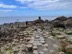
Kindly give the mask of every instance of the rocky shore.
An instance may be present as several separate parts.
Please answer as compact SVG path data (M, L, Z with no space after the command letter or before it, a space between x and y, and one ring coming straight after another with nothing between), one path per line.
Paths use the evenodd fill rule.
M12 23L0 25L0 54L72 54L72 17L68 17L62 16L61 17L57 17L56 19L50 21L48 20L42 20L40 16L37 20L32 21L20 22L18 22Z

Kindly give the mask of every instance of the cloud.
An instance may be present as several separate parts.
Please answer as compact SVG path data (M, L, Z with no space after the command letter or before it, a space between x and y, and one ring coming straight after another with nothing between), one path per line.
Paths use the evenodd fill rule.
M59 3L37 3L29 4L28 6L36 9L47 10L51 10L60 9L64 9L70 7L71 7L70 4L71 3L66 3L63 2Z
M32 8L42 10L48 10L61 9L72 9L72 0L16 0L16 1L21 3L22 4L26 4L26 6Z
M32 3L37 2L56 2L60 0L15 0L20 2L23 3L29 3L34 2Z
M17 6L13 5L5 5L7 4L0 3L0 8L17 8Z

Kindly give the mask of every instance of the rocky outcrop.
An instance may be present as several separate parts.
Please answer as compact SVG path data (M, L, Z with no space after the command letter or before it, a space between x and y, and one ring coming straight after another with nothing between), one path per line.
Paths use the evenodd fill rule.
M56 20L65 21L67 20L67 17L63 16L59 16L61 17L57 17L54 21Z
M72 17L70 17L65 21L64 22L67 28L71 28L72 26Z
M34 26L36 24L40 24L45 22L40 18L42 17L38 17L38 19L33 21Z
M58 27L65 28L65 23L63 22L67 20L67 17L62 16L60 17L55 18L57 19L52 20L53 27Z

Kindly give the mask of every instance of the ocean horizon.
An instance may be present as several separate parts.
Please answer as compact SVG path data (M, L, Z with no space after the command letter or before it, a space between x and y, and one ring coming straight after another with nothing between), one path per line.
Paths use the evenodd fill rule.
M32 21L38 19L38 16L7 16L9 17L5 16L7 17L0 17L0 24L9 23L19 22ZM58 16L41 16L41 19L46 20L47 19L48 20L52 20L56 18Z

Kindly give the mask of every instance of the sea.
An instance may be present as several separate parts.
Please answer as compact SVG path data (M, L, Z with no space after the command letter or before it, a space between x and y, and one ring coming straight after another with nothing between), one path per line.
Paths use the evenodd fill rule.
M32 21L38 19L39 16L7 16L5 17L0 17L0 25L6 23L10 23L19 22ZM40 15L41 19L46 20L52 20L56 18L58 16L41 16Z

